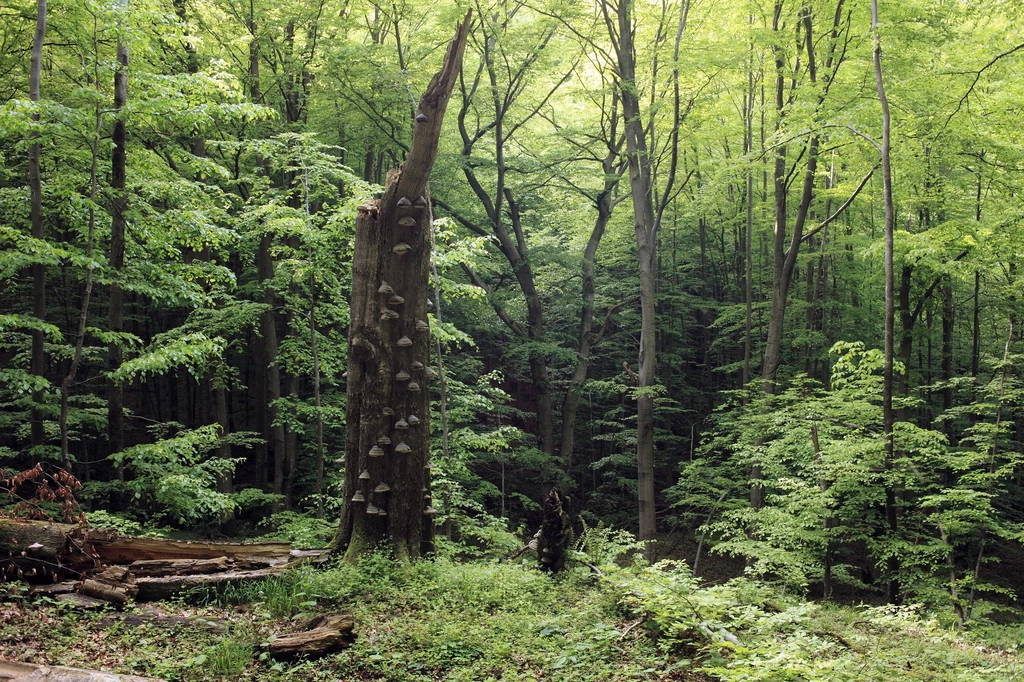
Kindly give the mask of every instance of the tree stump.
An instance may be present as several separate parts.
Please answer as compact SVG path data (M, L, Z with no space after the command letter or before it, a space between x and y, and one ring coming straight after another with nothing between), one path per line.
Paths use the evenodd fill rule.
M573 535L569 517L563 507L564 499L556 488L552 488L544 500L544 519L537 540L537 550L540 567L544 570L557 573L565 568L565 549L571 541Z

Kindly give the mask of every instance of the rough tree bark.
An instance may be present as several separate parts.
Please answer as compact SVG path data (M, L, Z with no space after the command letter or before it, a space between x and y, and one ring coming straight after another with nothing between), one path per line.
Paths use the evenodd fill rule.
M429 505L429 405L428 380L434 372L429 366L429 328L426 324L430 258L430 228L426 196L448 100L459 74L471 21L469 12L448 47L443 64L420 99L409 154L403 166L389 172L383 196L360 207L356 223L348 365L345 500L334 547L345 552L345 560L353 560L386 540L400 559L412 558L430 550L433 536L432 509Z

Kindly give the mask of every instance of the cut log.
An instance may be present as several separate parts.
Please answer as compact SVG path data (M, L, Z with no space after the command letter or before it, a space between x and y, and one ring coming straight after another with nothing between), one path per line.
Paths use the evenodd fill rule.
M120 606L125 604L133 598L139 589L133 583L113 584L90 579L85 579L79 589L80 594Z
M121 606L134 598L138 591L133 576L127 567L121 566L111 566L84 580L78 590L81 594Z
M37 665L5 661L0 661L0 680L12 680L16 682L163 682L155 678L144 677L58 666Z
M272 658L287 659L302 655L313 657L320 657L347 648L355 638L353 631L354 621L352 614L345 613L317 617L309 624L313 628L306 631L277 636L265 646Z

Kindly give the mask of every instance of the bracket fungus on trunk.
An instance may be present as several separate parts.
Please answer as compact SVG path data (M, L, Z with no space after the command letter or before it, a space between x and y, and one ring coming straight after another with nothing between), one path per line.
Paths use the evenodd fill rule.
M460 25L447 50L441 70L433 78L419 101L408 155L401 167L388 173L383 196L358 208L356 223L349 336L368 340L377 351L349 353L346 416L346 464L350 471L368 470L371 480L387 481L387 510L369 503L364 511L351 503L361 482L358 477L345 476L345 504L334 546L351 562L383 541L389 542L399 558L411 558L433 550L433 520L423 515L429 489L429 427L401 431L403 440L387 452L383 449L407 421L393 419L396 414L423 414L417 421L428 427L429 395L405 368L429 369L430 341L427 319L431 240L427 216L429 176L436 157L443 119L453 89L457 83L472 18L471 11Z

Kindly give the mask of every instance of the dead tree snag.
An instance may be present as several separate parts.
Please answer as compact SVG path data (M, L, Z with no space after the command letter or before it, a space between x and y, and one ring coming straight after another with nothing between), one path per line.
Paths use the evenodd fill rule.
M382 198L361 205L356 223L348 362L345 504L335 546L351 560L387 539L399 558L414 558L429 550L434 536L429 489L429 379L435 374L430 365L428 312L429 306L430 225L428 205L428 181L436 155L446 106L459 73L472 18L468 13L447 50L443 65L421 97L413 125L412 145L404 165L389 172Z

